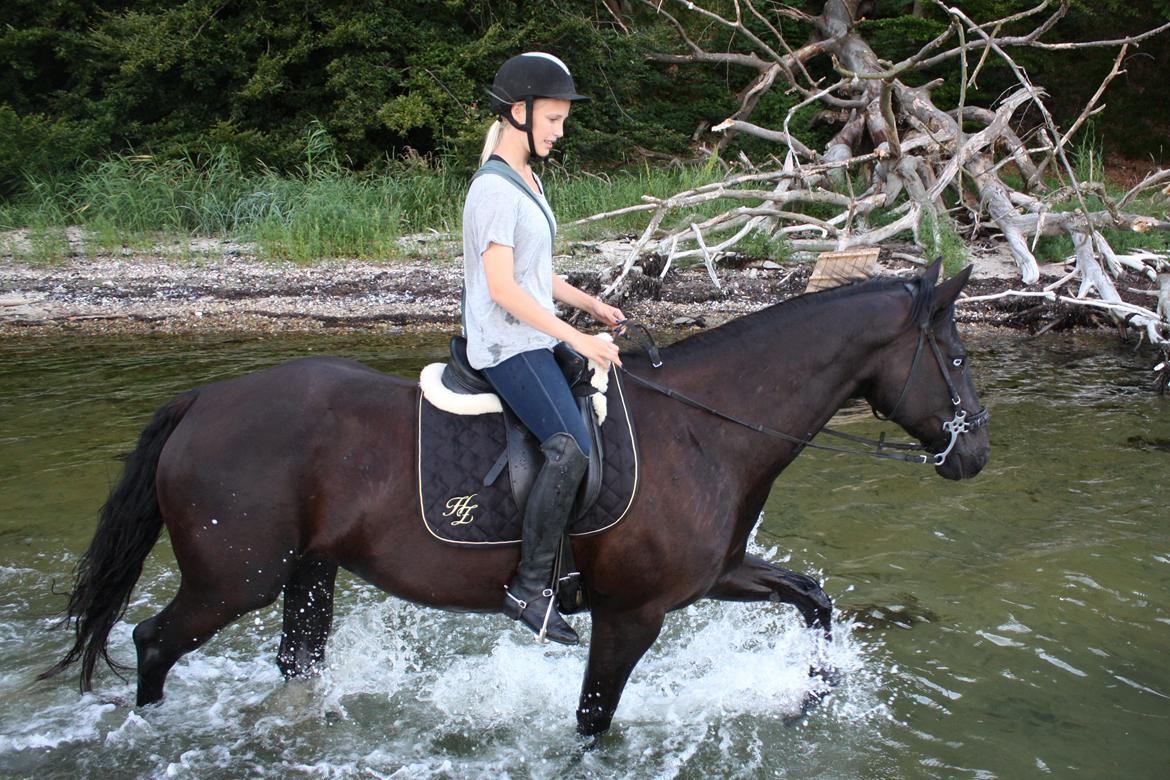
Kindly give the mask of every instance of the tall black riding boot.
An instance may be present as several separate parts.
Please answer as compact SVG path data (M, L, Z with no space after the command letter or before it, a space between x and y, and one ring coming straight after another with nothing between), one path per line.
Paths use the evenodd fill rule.
M571 435L559 432L550 437L541 446L545 461L534 482L524 510L521 561L515 577L507 587L503 605L504 613L523 622L537 634L538 641L550 640L564 644L578 644L578 636L555 609L552 585L553 571L559 545L568 523L577 491L589 462Z

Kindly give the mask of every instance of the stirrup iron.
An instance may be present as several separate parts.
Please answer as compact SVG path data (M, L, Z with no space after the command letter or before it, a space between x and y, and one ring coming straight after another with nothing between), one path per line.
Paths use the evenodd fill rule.
M542 596L547 599L547 604L544 617L539 631L536 635L536 641L540 644L547 644L550 642L546 637L548 624L555 604L554 593L552 588L547 588L542 591Z

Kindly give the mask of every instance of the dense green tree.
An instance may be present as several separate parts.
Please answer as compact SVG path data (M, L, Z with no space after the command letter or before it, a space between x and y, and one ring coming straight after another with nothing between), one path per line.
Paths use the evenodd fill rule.
M615 35L596 22L594 3L543 3L442 0L288 3L223 0L37 3L19 0L5 4L0 28L0 179L10 186L22 168L52 172L84 159L123 150L169 156L232 146L243 160L258 159L277 168L298 164L309 126L324 126L339 157L357 168L413 150L470 159L487 121L485 90L499 62L529 48L556 51L572 63L580 82L599 98L579 110L567 153L600 159L630 144L681 149L694 116L677 117L661 71L641 57L642 37ZM700 85L696 89L722 100L717 90Z
M700 122L717 122L735 106L733 92L744 87L751 75L713 66L679 68L646 60L646 52L680 50L677 35L648 5L595 0L553 0L539 3L502 0L323 0L313 3L271 3L258 0L102 0L7 0L0 8L0 193L13 193L24 171L54 174L112 153L144 153L167 157L204 154L228 146L244 161L291 169L301 163L310 129L324 129L339 160L359 170L412 151L468 166L488 118L484 92L498 63L522 50L543 49L563 55L594 102L577 107L563 153L581 164L609 165L643 149L683 154ZM875 2L865 29L875 48L892 59L927 40L942 22L931 4L917 17L912 0ZM1152 25L1170 14L1166 0L1148 5L1110 2L1077 5L1061 27L1065 38L1097 37ZM1117 99L1130 102L1137 124L1152 122L1150 106L1166 103L1166 45L1128 62L1130 90ZM1044 73L1058 109L1074 111L1108 64L1108 53L1072 57L1068 67ZM1027 5L1017 0L980 0L960 4L974 16L985 18ZM757 117L783 116L793 97L769 96ZM1161 125L1125 134L1142 151ZM979 84L991 96L1008 82L991 71ZM710 41L725 33L699 21L692 34ZM805 34L796 23L782 21L795 43ZM1033 54L1029 66L1044 71L1040 55ZM607 6L624 8L620 24Z

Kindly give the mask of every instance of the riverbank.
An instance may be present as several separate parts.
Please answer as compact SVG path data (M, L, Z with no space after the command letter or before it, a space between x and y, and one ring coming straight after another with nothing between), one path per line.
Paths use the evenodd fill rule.
M87 256L79 253L52 264L30 263L11 256L0 257L0 336L14 337L66 332L99 333L309 332L330 329L376 331L429 330L457 325L463 268L456 245L422 236L411 260L382 262L334 260L308 265L257 260L243 245L205 240L176 251ZM810 264L789 265L735 258L723 261L716 272L722 288L716 288L704 267L660 271L635 267L619 305L630 316L654 328L705 328L803 293L812 269ZM578 286L596 292L614 276L627 252L628 241L577 242L555 260L556 270ZM974 250L975 269L967 294L984 295L1018 287L1014 267L997 252ZM996 325L1020 325L1020 303L1003 301L959 307L963 322ZM913 273L916 264L882 251L882 272ZM1064 272L1060 265L1046 267L1040 286Z

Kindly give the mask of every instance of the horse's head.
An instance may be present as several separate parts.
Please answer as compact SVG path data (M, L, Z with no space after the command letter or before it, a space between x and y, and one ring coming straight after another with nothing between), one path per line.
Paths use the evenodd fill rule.
M941 284L937 283L941 263L936 262L912 285L911 326L891 342L878 364L865 396L876 412L895 421L933 455L936 472L943 477L956 480L974 476L983 468L989 458L988 414L980 402L970 377L966 352L954 322L954 303L970 275L970 267Z

